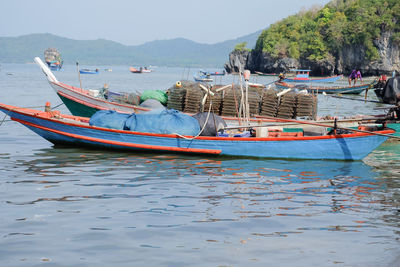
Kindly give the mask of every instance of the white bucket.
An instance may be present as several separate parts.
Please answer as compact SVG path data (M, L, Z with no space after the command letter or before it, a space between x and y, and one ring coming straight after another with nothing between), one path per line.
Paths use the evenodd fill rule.
M257 127L256 130L256 137L268 137L268 127Z

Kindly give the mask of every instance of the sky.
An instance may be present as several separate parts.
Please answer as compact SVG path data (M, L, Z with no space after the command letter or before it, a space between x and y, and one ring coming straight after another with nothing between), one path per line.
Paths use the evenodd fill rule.
M35 33L48 33L76 40L85 40L106 39L126 45L138 45L149 41L180 38L185 38L200 43L212 44L240 37L266 28L271 24L288 16L296 14L303 9L307 9L317 5L322 6L329 2L328 0L204 0L197 1L187 0L63 0L0 0L0 37L15 37Z

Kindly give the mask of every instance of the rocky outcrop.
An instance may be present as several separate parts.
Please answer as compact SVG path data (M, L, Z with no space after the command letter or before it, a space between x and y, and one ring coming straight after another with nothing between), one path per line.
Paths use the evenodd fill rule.
M244 50L235 50L229 54L229 62L225 64L224 69L229 73L237 73L241 68L241 70L248 69L248 58L251 53L250 51Z
M234 72L238 72L240 66L244 69L248 69L253 72L258 71L266 73L277 73L287 71L292 68L304 68L311 69L312 76L320 76L338 74L345 74L349 73L355 68L359 68L364 75L377 75L384 74L391 75L394 70L399 74L400 68L400 49L399 44L392 41L392 32L383 32L379 39L374 40L374 46L378 49L379 57L377 60L368 60L366 54L366 48L358 44L345 46L336 52L332 57L317 61L313 61L303 58L298 59L288 58L274 58L267 54L255 50L249 51L234 51L229 54L229 62L225 64L225 68L228 73Z

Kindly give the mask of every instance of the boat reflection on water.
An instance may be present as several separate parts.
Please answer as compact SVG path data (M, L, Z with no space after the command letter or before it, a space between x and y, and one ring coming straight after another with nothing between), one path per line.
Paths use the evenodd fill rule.
M80 182L72 186L91 186L150 187L154 184L163 184L170 192L163 196L185 199L190 198L201 199L201 202L206 202L218 209L222 207L223 202L236 203L238 209L228 216L233 220L239 220L245 217L265 217L290 215L307 216L309 211L318 212L332 212L353 207L372 192L382 188L382 181L376 179L377 174L373 172L371 167L360 161L351 162L345 161L297 161L236 158L206 158L198 156L187 156L171 154L167 155L158 155L150 153L138 154L54 147L56 148L39 150L31 160L17 162L26 174L34 176L38 183L45 184L45 179L49 179L48 183L53 184L57 183ZM74 199L99 197L96 190L96 195L75 196ZM176 186L182 187L182 183L187 190L183 192L174 190ZM216 220L220 211L207 219ZM72 176L74 179L63 179Z
M394 207L399 204L387 194L390 185L374 168L360 161L310 161L260 160L240 158L206 158L201 156L139 154L55 147L37 150L33 155L9 157L3 153L0 157L13 162L0 171L13 174L4 178L3 185L4 210L8 215L0 226L8 231L4 244L13 251L12 238L20 238L57 259L58 248L68 240L69 251L82 251L104 245L104 253L96 254L96 260L88 259L89 263L110 260L110 255L119 255L121 250L130 252L137 262L149 263L153 266L163 265L171 254L184 265L192 265L194 256L206 255L215 266L221 265L240 266L256 262L261 266L291 266L295 260L297 266L326 266L334 262L342 262L350 266L362 266L364 261L376 266L382 264L382 255L397 248L398 215ZM18 245L21 258L34 258L38 255L27 247ZM76 257L64 258L63 263L69 265L77 265ZM56 247L48 238L55 235L60 243ZM393 253L383 260L389 267ZM161 257L154 257L154 248ZM12 253L2 253L5 258ZM237 256L232 258L232 250Z

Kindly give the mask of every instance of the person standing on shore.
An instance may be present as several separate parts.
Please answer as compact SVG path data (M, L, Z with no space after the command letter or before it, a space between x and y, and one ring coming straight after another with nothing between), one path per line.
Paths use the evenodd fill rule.
M360 83L363 84L363 82L361 72L358 68L356 74L356 80L354 82L354 86L358 78L359 80L360 78Z
M360 80L362 84L362 76L360 71L357 67L357 69L353 69L353 70L350 75L348 79L349 83L350 87L351 86L351 82L354 81L353 86L356 84L357 79L361 79Z
M354 79L354 83L355 85L357 71L355 70L357 69L353 69L353 70L350 75L348 79L349 83L349 86L351 86L351 83Z

